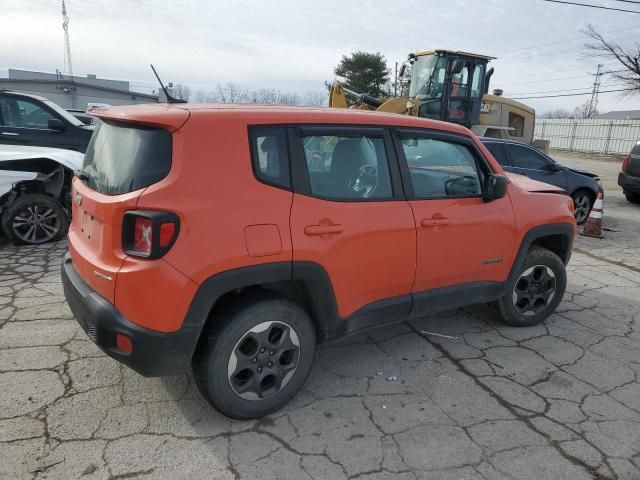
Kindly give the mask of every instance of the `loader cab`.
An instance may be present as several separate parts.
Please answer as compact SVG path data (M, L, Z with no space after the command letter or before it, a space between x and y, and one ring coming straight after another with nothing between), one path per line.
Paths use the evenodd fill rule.
M409 61L412 65L409 89L409 97L416 100L419 105L418 116L460 124L469 127L479 122L483 94L487 91L489 78L486 72L487 63L493 57L481 56L467 53L442 50L432 50L410 55Z

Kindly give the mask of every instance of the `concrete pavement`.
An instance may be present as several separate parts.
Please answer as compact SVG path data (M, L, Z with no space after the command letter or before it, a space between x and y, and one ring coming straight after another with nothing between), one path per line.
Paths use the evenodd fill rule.
M204 402L188 376L146 380L100 352L82 332L65 304L58 271L65 244L17 248L2 243L0 250L0 478L36 479L202 479L477 479L640 479L640 462L640 207L627 205L614 183L619 164L571 155L557 159L601 173L605 184L605 225L616 231L605 231L605 240L579 237L570 266L568 291L559 309L544 325L518 329L500 325L486 306L478 306L368 332L321 348L311 378L301 393L283 410L259 421L239 422L220 416ZM421 334L422 330L457 337L449 338Z

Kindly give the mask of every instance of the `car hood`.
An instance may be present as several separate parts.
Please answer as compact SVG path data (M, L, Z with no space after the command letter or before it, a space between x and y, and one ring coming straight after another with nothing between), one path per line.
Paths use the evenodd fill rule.
M26 161L34 159L47 158L52 160L74 171L80 169L83 163L84 154L70 150L41 147L4 145L0 145L0 169L2 169L2 162L12 161L12 170L15 170L15 161Z
M564 165L563 164L564 167L573 172L592 178L598 178L598 175L595 174L591 172L583 170L568 166Z
M525 176L513 173L506 173L510 181L520 189L528 192L549 193L555 193L568 194L565 190L559 187L549 184L537 181Z

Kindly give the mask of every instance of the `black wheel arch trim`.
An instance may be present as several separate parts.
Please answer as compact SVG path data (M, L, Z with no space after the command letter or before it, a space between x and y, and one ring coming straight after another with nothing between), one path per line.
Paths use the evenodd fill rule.
M506 283L509 284L517 277L519 270L524 263L527 254L531 246L540 241L551 237L562 239L561 244L553 246L553 248L546 247L553 251L558 255L566 266L571 258L574 233L574 226L570 223L557 223L555 224L548 224L537 226L532 228L524 235L512 266L508 279ZM542 244L543 248L546 245Z
M533 227L524 235L507 281L503 283L489 282L478 282L383 299L364 306L346 318L340 317L334 290L329 275L320 264L309 261L277 262L243 267L219 273L210 277L200 285L188 310L181 330L188 331L191 337L190 354L194 354L208 318L217 301L224 295L235 290L252 286L267 286L281 282L291 282L303 287L307 304L302 306L306 308L318 330L318 338L320 342L343 336L371 327L428 313L445 310L447 306L458 307L463 305L452 301L456 298L472 299L476 303L493 300L506 292L509 284L515 279L530 247L542 239L553 237L563 239L556 249L562 261L566 264L570 258L574 232L573 225L569 223L558 223Z

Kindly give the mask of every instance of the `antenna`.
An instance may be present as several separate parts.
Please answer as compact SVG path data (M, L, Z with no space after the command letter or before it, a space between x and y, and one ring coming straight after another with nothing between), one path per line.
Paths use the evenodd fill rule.
M167 99L167 103L187 103L186 101L181 99L177 99L171 95L170 95L168 91L161 80L152 63L150 66L160 85Z

